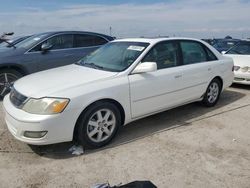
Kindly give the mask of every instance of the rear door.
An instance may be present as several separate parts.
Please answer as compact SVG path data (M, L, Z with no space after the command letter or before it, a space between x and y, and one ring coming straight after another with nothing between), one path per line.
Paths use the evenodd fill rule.
M214 68L213 64L217 63L218 65L217 59L212 53L209 49L208 49L201 43L197 41L188 40L179 41L179 42L182 53L183 80L184 89L182 91L181 98L182 96L186 103L187 102L200 98L204 94L209 83L212 79L214 75L213 72L214 72L213 68Z

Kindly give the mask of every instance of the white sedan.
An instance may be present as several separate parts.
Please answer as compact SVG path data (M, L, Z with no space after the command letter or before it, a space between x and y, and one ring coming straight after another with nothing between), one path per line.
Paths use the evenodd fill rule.
M111 42L86 57L75 64L33 74L22 78L15 83L11 93L6 96L3 103L6 115L5 119L9 130L16 139L33 145L42 145L76 140L86 147L100 147L110 142L120 127L138 119L172 108L196 101L201 101L208 107L214 106L218 101L221 91L232 84L233 76L233 62L231 58L224 57L212 47L206 43L196 39L180 38L169 38L147 39L140 38L138 39L124 39Z
M241 41L226 52L224 52L225 56L227 56L233 58L234 62L234 81L232 82L246 85L250 85L250 41Z

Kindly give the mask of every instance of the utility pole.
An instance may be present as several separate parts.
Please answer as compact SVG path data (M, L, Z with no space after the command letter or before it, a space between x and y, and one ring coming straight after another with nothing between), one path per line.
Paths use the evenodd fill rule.
M109 35L112 36L112 27L110 25L109 30Z

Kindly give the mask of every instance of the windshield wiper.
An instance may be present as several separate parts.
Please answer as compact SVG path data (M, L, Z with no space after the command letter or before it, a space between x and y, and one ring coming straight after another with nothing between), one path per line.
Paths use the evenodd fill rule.
M93 63L84 63L83 65L89 66L94 68L103 70L105 68L103 66L97 65Z
M90 67L96 69L102 70L106 71L117 72L117 70L112 69L101 66L94 63L87 63L81 60L81 61L76 62L75 64L78 65Z
M78 61L74 64L78 65L82 65L81 62L82 61Z
M7 47L9 48L12 47L16 49L17 48L14 43L10 43L6 42L8 43Z
M11 47L16 48L15 44L9 42L5 39L1 39L1 42L3 42L7 44L6 47L10 48Z
M232 51L238 54L242 54L242 53L236 50L232 49L229 51Z

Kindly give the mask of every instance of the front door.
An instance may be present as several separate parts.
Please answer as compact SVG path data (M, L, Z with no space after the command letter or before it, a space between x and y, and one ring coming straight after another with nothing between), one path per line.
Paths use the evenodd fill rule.
M52 37L40 44L27 53L27 55L32 56L37 60L35 60L37 64L37 71L40 71L57 67L74 63L74 56L73 39L73 35L71 34L60 34L62 35L57 35ZM44 53L41 49L42 44L45 44L43 43L47 43L53 46L52 47L51 49L45 52Z
M180 96L180 91L183 87L182 82L182 73L183 69L180 65L180 58L179 53L180 51L176 42L166 41L158 44L154 46L144 58L141 63L146 62L156 62L158 70L154 72L135 74L129 75L130 90L131 98L131 104L132 118L136 118L159 111L166 108L174 106L180 104L183 100Z

